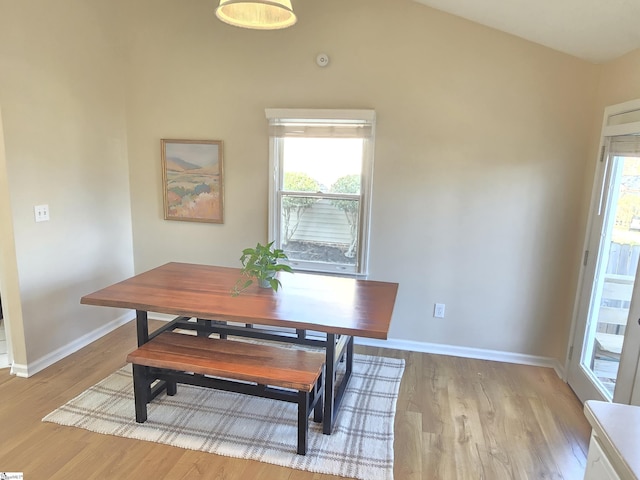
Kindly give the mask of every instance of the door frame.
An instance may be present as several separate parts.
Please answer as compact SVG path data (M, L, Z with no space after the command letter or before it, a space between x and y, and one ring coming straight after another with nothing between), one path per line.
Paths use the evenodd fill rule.
M3 321L6 335L8 359L11 374L27 377L26 371L16 371L16 362L27 366L26 355L26 346L22 310L13 219L9 186L2 114L0 110L0 289L3 300Z
M579 274L577 291L574 302L573 315L565 363L565 381L574 380L569 384L582 402L588 399L608 400L591 382L580 361L585 343L585 334L591 306L591 296L604 217L600 212L607 202L611 180L612 163L608 156L608 147L611 137L640 133L640 116L627 123L615 121L614 117L636 111L640 114L640 99L605 107L592 189L587 226L583 248L583 259ZM630 376L625 378L640 377L638 366L639 357L637 351L632 357L633 349L625 347L636 342L640 346L640 330L638 336L626 334L620 364L618 378L623 373ZM636 281L629 313L630 317L634 318L640 315L640 301L632 300L640 297L640 281ZM620 403L630 403L633 387L619 389L617 384L613 400ZM631 353L624 356L625 350Z

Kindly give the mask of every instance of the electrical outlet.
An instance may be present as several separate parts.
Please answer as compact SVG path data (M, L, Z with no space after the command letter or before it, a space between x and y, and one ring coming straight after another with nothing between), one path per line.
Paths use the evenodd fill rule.
M445 304L440 303L436 303L434 306L434 317L439 318L444 318L445 316Z

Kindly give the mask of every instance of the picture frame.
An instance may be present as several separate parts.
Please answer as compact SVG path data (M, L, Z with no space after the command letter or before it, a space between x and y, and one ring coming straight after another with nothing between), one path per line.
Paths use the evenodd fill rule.
M164 210L164 220L172 220L196 222L223 223L224 201L223 140L195 140L161 139L161 150Z

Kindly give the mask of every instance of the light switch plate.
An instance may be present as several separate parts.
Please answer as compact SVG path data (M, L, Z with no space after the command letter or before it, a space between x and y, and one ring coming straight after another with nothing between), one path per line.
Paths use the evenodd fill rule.
M48 221L50 220L49 211L49 206L47 205L38 205L34 207L35 221L37 222Z

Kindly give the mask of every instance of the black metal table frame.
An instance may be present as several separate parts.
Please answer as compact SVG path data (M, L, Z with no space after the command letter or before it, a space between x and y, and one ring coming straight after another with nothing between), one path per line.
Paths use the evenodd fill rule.
M295 333L284 332L273 333L264 329L254 328L253 324L245 324L241 326L229 325L224 321L197 318L194 323L192 317L180 316L175 318L150 334L148 330L148 312L144 310L136 310L136 319L138 347L163 332L176 329L195 330L199 336L208 336L216 332L222 339L228 336L235 336L325 348L325 371L323 425L323 433L327 435L331 434L348 383L352 373L353 363L353 350L354 340L353 336L330 333L324 332L325 339L309 338L306 330L296 328ZM159 382L151 389L149 399L154 398L166 388L165 382ZM337 384L336 369L337 365L341 360L345 360L345 374Z

